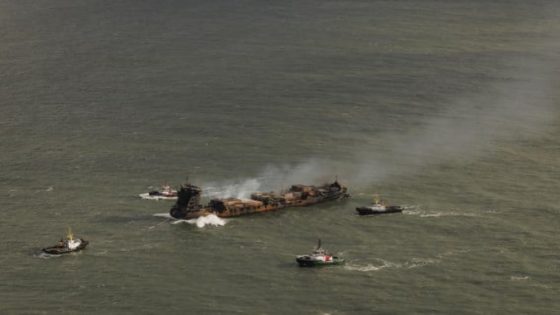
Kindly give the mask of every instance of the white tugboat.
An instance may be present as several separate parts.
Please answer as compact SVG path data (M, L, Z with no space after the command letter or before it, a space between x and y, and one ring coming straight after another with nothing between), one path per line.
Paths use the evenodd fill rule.
M300 267L313 267L331 265L338 265L344 263L344 259L340 258L329 253L321 247L321 241L319 238L317 246L311 254L307 255L302 255L296 256L296 260Z
M69 227L66 240L62 239L54 246L43 248L42 251L48 254L55 255L59 255L79 251L85 248L89 243L89 242L81 238L75 239L73 233Z
M356 210L359 215L374 215L390 213L398 213L403 211L403 208L401 206L393 205L386 205L384 201L382 200L376 195L373 200L372 204L369 206L357 207Z
M143 193L139 195L140 197L144 199L155 200L177 200L177 191L173 189L168 185L163 185L160 190L154 190L147 193Z

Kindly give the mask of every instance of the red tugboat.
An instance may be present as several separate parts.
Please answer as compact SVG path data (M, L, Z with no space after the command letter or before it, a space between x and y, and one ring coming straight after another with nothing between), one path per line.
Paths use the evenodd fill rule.
M329 253L321 247L321 241L319 238L317 246L311 254L307 255L302 255L296 256L296 260L300 267L314 267L332 265L338 265L344 263L344 259L340 258Z
M272 192L268 193L256 192L251 195L250 199L227 198L223 199L211 199L209 203L205 206L200 204L201 191L200 187L189 184L182 185L178 192L178 198L176 203L170 210L170 215L177 219L191 219L213 214L219 217L232 217L256 213L272 211L289 207L297 207L308 206L327 201L344 199L350 196L347 192L347 188L335 181L332 183L319 186L293 185L290 189L279 194Z

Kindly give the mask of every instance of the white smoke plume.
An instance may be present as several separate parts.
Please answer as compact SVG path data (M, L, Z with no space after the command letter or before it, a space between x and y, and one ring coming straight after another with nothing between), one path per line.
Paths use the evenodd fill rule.
M435 117L428 118L421 127L406 134L392 135L382 135L384 144L380 151L375 142L364 145L354 158L356 164L349 171L352 176L352 182L357 185L365 185L382 181L388 176L410 175L424 167L457 159L472 160L484 154L492 154L494 146L500 141L524 140L542 135L551 122L558 118L558 108L554 95L557 79L551 69L546 69L541 65L532 65L524 73L509 82L491 86L475 95L465 96L457 101L450 101L448 108Z
M212 198L216 197L219 198L229 197L242 198L249 198L251 193L258 191L279 191L287 189L293 184L320 184L324 182L331 182L335 180L335 176L328 169L331 167L328 162L315 159L298 164L292 165L269 165L255 178L249 178L240 180L211 183L204 185L203 190L206 196Z
M248 193L259 190L263 191L284 189L295 183L318 184L334 180L338 174L343 182L355 188L380 183L392 176L410 176L423 168L459 159L465 161L473 160L483 155L492 155L495 151L495 147L499 142L525 140L540 136L559 115L559 108L555 92L558 84L557 67L535 63L527 65L525 60L524 66L516 65L520 72L507 76L505 82L490 85L474 94L461 96L456 100L449 100L444 110L422 121L421 126L401 134L391 134L387 133L374 135L350 153L345 161L330 161L319 159L311 159L295 165L267 166L257 177L226 185L220 196L229 196L248 197Z
M253 191L279 191L297 183L308 184L319 184L332 181L338 176L343 183L356 188L381 183L389 177L410 176L427 167L456 160L470 161L485 155L494 155L497 146L508 141L526 140L542 136L559 116L560 111L558 87L560 82L559 47L555 43L535 47L531 55L502 65L501 69L514 69L494 75L494 79L488 79L485 86L480 85L468 94L457 95L438 101L445 104L444 109L429 116L410 127L405 125L411 118L403 117L404 132L369 134L361 144L349 152L345 158L337 161L314 158L299 163L267 166L254 178L206 185L210 196L247 198Z

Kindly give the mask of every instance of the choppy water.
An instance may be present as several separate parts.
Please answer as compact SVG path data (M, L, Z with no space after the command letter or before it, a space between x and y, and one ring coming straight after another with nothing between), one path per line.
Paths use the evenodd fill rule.
M343 314L399 314L422 313L465 314L553 314L560 308L559 203L560 170L559 5L554 1L410 1L309 1L305 2L199 1L119 1L4 1L0 3L0 237L0 313L36 313ZM137 195L163 183L180 184L186 177L207 189L208 194L239 195L255 189L276 190L294 183L318 184L337 176L352 192L352 200L216 222L178 224L159 214L168 212L171 202L142 200ZM326 248L346 258L346 266L321 269L299 269L294 256L310 251L320 236ZM64 257L44 257L39 251L62 236L67 226L91 242L88 250ZM352 209L369 202L373 192L408 208L401 216L357 217Z

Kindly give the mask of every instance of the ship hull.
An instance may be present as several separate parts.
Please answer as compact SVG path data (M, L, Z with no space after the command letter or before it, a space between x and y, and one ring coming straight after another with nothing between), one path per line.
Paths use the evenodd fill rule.
M81 240L81 244L76 248L75 249L71 249L64 247L60 247L56 246L44 248L41 250L45 253L52 255L59 255L66 254L79 251L84 250L89 243L89 242L85 240Z
M236 212L234 211L226 211L222 212L214 211L210 211L206 209L202 209L198 211L186 212L185 215L181 215L181 213L174 213L172 210L170 213L171 216L177 219L183 219L187 220L191 219L195 219L202 216L215 215L221 218L226 218L235 217L254 214L261 213L270 212L292 207L305 207L314 205L319 204L325 202L339 200L343 199L348 198L348 194L345 193L335 196L318 199L310 200L305 200L300 202L296 202L292 204L279 206L270 206L259 208Z
M377 215L393 213L399 213L403 211L402 207L396 206L390 206L383 210L372 209L368 207L357 207L356 210L357 211L359 215Z
M299 266L302 267L321 267L325 266L340 265L345 263L344 259L336 257L333 257L333 259L329 261L310 260L310 259L301 258L297 257L296 260Z

